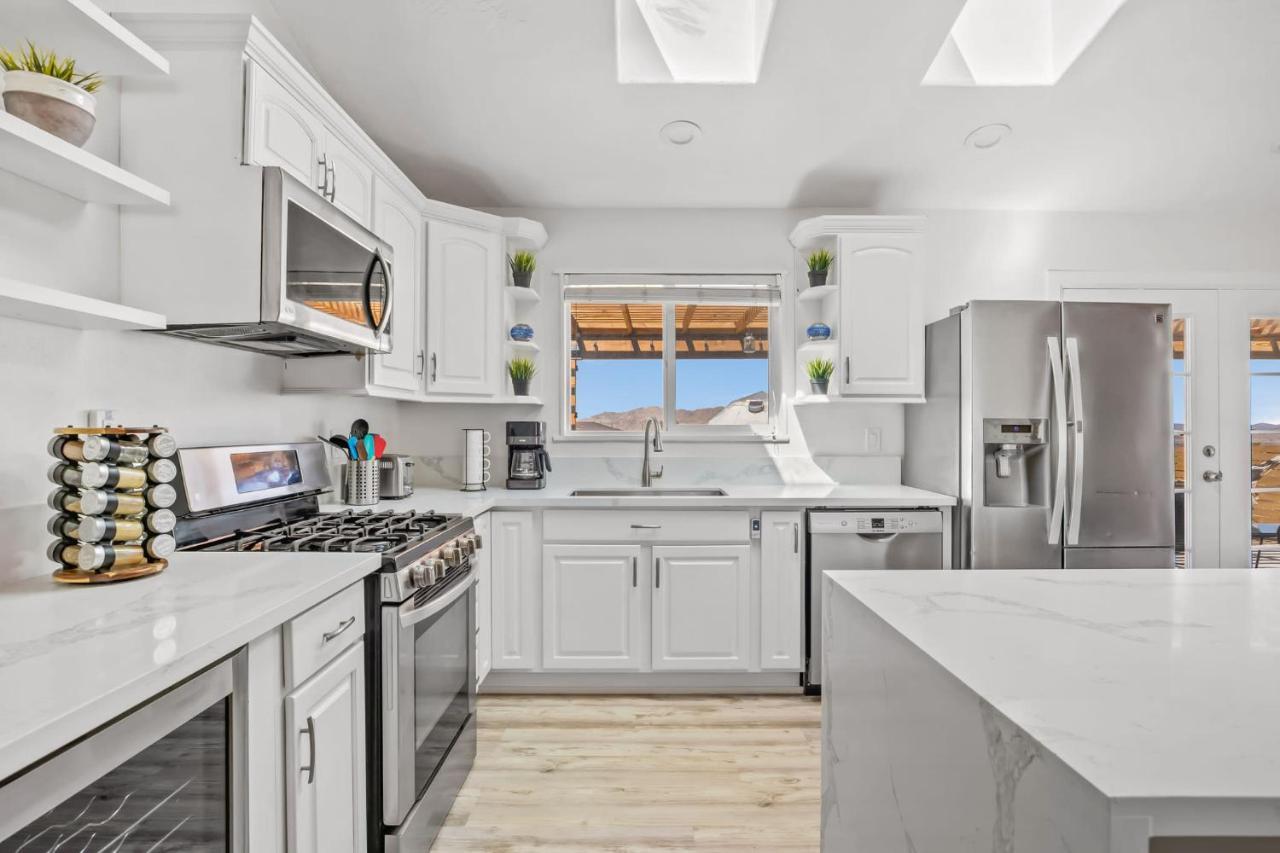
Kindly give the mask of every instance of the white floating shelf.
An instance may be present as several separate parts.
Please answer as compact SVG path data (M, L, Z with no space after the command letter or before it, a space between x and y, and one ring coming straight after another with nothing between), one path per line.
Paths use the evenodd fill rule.
M511 286L507 286L506 289L516 303L526 304L531 305L540 303L541 297L534 289L530 288Z
M816 287L808 287L797 294L797 302L803 303L812 302L823 302L837 293L839 288L829 283L828 284Z
M540 398L531 396L505 395L491 399L491 402L506 405L524 405L541 406L542 402Z
M838 343L834 337L823 340L805 340L800 342L797 347L798 351L811 350L824 350L829 349Z
M29 39L39 47L54 50L61 56L75 57L78 68L86 72L96 72L104 76L126 76L168 74L170 62L90 0L5 0L0 6L0 29L10 41ZM15 48L17 43L5 46Z
M26 179L85 201L121 205L168 205L171 199L168 192L15 116L0 111L0 167Z
M8 279L0 278L0 316L21 320L75 329L100 330L164 329L167 318L159 314L51 288Z
M808 394L799 394L793 401L794 407L805 407L821 405L855 405L878 404L920 404L925 402L925 398L921 396L884 396L880 397L864 396L849 397Z
M532 341L526 341L508 340L507 342L513 349L526 351L534 353L538 353L541 349L539 345Z
M509 217L503 219L503 233L508 242L509 248L539 251L546 245L548 238L545 228L541 223L521 217Z

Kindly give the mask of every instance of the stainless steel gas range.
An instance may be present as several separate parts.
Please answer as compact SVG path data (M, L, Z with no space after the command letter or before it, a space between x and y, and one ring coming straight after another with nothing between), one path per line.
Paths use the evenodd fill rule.
M367 581L368 724L370 851L420 851L429 849L473 763L475 754L475 578L471 558L482 543L471 518L430 512L376 511L319 512L319 495L331 487L322 444L317 443L190 448L177 452L182 481L178 543L185 550L228 551L380 552L383 567Z

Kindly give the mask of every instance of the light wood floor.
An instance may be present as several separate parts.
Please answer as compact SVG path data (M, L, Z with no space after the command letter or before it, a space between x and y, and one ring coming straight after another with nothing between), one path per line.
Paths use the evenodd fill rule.
M610 851L817 851L819 839L820 789L820 705L816 699L792 697L481 696L478 711L478 753L475 766L432 850L436 853L460 851Z

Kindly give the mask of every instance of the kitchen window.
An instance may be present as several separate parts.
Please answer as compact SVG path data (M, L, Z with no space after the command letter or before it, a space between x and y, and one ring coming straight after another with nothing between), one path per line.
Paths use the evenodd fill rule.
M666 433L675 438L777 439L776 418L779 371L772 346L781 293L778 275L567 275L563 291L566 365L564 435L604 438L611 434L641 433L648 417L656 418Z

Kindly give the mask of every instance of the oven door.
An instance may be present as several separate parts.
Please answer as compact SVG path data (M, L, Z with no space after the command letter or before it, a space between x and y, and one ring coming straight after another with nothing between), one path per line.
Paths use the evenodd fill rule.
M383 822L389 826L399 826L438 772L455 741L471 718L475 702L474 571L469 571L445 591L419 605L411 599L399 605L382 607L383 651Z
M389 326L392 308L392 251L388 245L307 186L276 167L263 169L262 321L282 324L331 340L340 341L378 352L390 352Z

